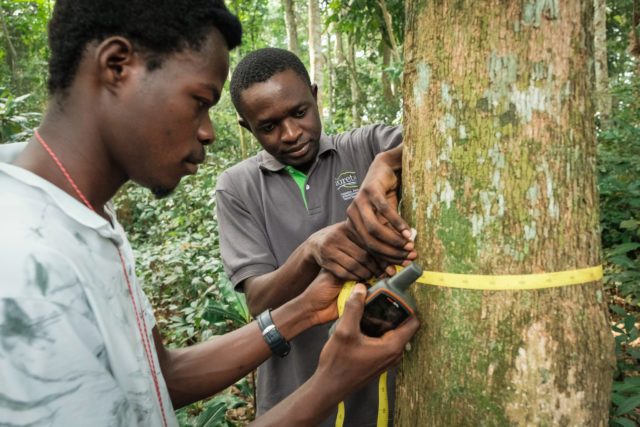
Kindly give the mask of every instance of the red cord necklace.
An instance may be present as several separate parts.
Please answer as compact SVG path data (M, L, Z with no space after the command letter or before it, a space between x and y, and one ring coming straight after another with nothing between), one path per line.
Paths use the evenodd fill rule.
M143 312L139 315L132 288L122 255L120 249L116 246L123 270L124 275L128 286L129 293L135 313L138 329L140 333L147 360L152 376L160 406L165 427L167 426L164 408L155 367L153 359L150 341L147 333L143 332L143 326L146 332L147 328ZM94 212L97 213L76 184L58 158L40 135L37 129L34 132L35 136L52 158L76 193L87 207Z

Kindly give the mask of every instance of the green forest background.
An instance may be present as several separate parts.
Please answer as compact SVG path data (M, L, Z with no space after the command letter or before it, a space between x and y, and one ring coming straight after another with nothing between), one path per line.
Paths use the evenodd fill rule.
M115 199L119 217L136 252L138 276L155 308L159 326L168 346L183 346L209 339L251 321L243 296L234 292L220 261L214 191L218 174L233 164L256 153L260 147L250 134L239 127L227 90L211 113L217 137L199 174L185 178L175 193L167 199L155 200L147 190L130 184L124 187ZM241 19L244 30L243 45L232 52L231 67L248 52L266 46L294 49L310 68L311 45L320 49L315 80L320 83L324 129L328 134L371 123L401 124L402 104L401 96L404 2L399 0L318 0L306 3L299 0L230 0L225 3ZM609 98L595 118L598 134L600 210L605 271L604 281L610 301L612 329L616 342L617 369L612 392L611 426L638 426L640 399L638 316L640 312L640 47L640 0L616 0L607 2L606 40ZM55 1L0 0L0 144L29 139L46 106L47 24ZM177 411L181 425L244 425L253 418L253 375L213 398ZM308 8L311 3L320 6L310 14Z

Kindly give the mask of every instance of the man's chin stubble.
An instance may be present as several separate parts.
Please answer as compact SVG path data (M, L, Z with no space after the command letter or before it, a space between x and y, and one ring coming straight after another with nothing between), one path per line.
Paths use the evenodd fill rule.
M155 197L157 199L161 199L166 197L170 195L174 190L174 188L158 187L153 187L149 189Z

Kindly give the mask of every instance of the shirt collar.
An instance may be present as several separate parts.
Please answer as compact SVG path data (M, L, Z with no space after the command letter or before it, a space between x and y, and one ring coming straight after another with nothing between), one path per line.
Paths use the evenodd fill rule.
M284 169L286 166L276 159L275 157L263 150L257 156L258 164L261 169L272 172L277 172ZM322 133L320 137L318 155L317 153L316 159L322 155L326 152L331 150L335 151L335 144L332 138L329 138L326 134Z
M81 202L74 198L64 191L50 182L27 170L11 164L0 162L0 173L3 173L28 186L32 187L41 191L48 195L51 199L62 212L83 226L93 229L101 236L112 240L119 246L123 244L123 235L118 228L121 228L117 221L113 208L109 204L105 210L111 219L111 223L90 209Z

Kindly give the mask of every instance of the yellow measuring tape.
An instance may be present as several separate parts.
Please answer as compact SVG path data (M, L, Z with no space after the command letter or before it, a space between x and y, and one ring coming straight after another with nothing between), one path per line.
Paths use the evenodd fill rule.
M422 276L416 280L416 282L430 285L448 287L482 290L526 290L565 286L590 282L599 280L603 277L602 264L594 267L548 273L516 275L488 275L458 274L438 272L423 272ZM388 423L388 399L386 386L387 372L380 376L379 384L378 427L386 427ZM345 283L338 297L337 301L339 316L342 315L346 301L355 286L356 282L351 281ZM340 402L336 422L336 427L342 427L345 419L345 411L344 402ZM371 278L366 284L372 285L377 281ZM400 271L402 267L396 265L396 270Z
M379 377L378 396L379 401L378 405L377 427L388 427L389 417L387 383L387 372L385 372ZM338 297L337 302L339 316L342 315L346 301L355 287L356 283L355 281L350 281L345 283ZM342 427L345 419L345 407L344 402L340 402L338 406L338 411L335 426L338 427ZM371 279L365 283L370 286L376 283L375 279Z
M603 274L601 265L593 267L548 273L517 275L488 275L458 274L435 272L424 272L416 282L438 286L485 290L527 290L566 286L600 280Z

